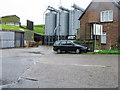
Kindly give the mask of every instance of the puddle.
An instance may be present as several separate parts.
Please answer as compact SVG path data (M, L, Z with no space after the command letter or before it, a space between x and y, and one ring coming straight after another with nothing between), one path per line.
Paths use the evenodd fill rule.
M40 54L45 55L41 52L27 52L29 53L36 54Z
M0 88L5 88L11 85L13 85L17 83L18 82L11 82L11 83L7 81L3 80L0 80Z
M39 81L37 79L25 78L26 80L37 81Z
M0 85L4 85L9 84L9 82L4 80L0 80Z

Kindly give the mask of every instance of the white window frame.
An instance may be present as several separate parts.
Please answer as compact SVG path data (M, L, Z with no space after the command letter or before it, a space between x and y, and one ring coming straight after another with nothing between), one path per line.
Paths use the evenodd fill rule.
M103 25L97 24L93 24L93 34L96 35L102 35L103 29Z
M113 20L113 10L108 10L104 11L101 11L100 14L100 21L103 22L112 22Z
M102 44L106 44L107 39L106 41L107 38L106 37L106 32L103 32L101 36L101 42Z

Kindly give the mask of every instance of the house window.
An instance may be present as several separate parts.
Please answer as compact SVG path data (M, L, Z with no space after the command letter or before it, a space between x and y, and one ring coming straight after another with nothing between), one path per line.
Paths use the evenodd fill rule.
M101 11L100 16L101 22L109 22L113 21L113 11L112 10L109 10L105 11Z
M102 36L101 34L101 42L102 44L106 44L106 32L103 32Z

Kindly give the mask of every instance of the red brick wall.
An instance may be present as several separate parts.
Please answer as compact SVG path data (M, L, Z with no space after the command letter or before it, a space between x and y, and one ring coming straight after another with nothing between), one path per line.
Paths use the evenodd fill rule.
M118 13L118 9L113 3L109 2L93 2L88 9L82 18L81 17L80 23L81 21L80 30L80 39L86 39L84 38L89 39L90 39L90 26L86 23L96 22L100 23L100 13L102 11L109 10L113 10L113 15L114 19L113 22L104 22L102 23L101 21L101 23L103 26L103 30L106 32L107 36L107 43L106 45L102 45L102 49L109 49L110 45L110 41L112 46L113 45L117 43L118 37L118 27L120 26L120 22L118 22L118 17L119 19L118 14L120 16Z

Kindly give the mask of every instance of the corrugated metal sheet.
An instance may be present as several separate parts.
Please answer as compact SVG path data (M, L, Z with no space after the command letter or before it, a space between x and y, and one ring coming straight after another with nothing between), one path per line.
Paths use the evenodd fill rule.
M20 47L20 42L21 34L16 32L15 35L15 47Z
M6 31L0 31L0 37L1 35L0 42L0 48L9 48L14 47L14 42L15 36L14 38L15 33L14 32Z
M8 41L8 47L14 47L14 41Z
M14 32L6 31L0 31L1 40L12 40L12 42L15 38L14 35L16 34Z
M20 40L15 40L15 47L20 47Z
M24 34L19 32L16 32L15 35L15 47L23 47L24 45Z
M14 47L14 41L2 41L1 44L2 48L10 48Z
M23 47L24 45L24 33L20 32L4 31L0 31L0 48L6 48L19 47Z

